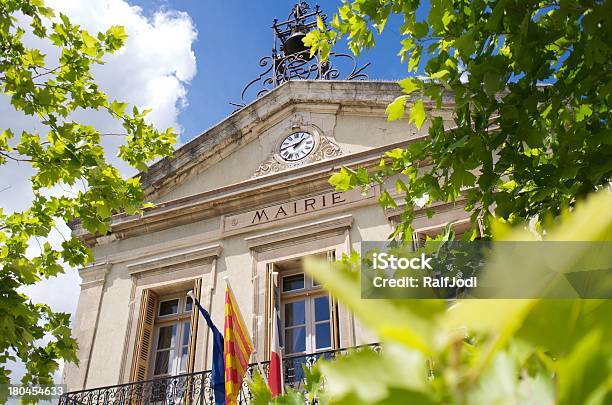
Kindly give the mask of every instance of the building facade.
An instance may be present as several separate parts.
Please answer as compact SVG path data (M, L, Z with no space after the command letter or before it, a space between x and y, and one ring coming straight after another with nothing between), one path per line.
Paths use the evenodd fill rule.
M288 81L232 115L177 150L172 158L155 163L141 179L148 199L156 205L141 216L114 216L109 235L90 235L74 224L73 231L94 250L95 262L80 271L82 282L73 334L78 341L80 365L65 364L64 381L75 402L92 404L94 396L104 403L120 403L119 399L102 401L101 394L124 398L147 381L173 381L185 388L188 375L202 375L211 367L212 337L207 325L198 315L186 293L193 290L221 330L224 319L225 277L230 282L255 347L251 362L266 362L269 358L271 314L275 286L272 275L277 272L285 360L297 359L284 370L286 384L299 377L299 364L320 354L377 342L377 337L303 272L301 259L313 254L331 261L354 249L359 251L361 240L387 240L401 211L383 211L378 204L379 191L375 186L365 195L358 190L338 193L327 183L331 174L342 167L375 166L388 150L404 146L428 134L426 125L418 130L406 120L387 122L384 108L401 93L396 83L369 81L317 81ZM433 235L451 221L460 228L469 218L461 205L440 204L432 218L417 210L414 226L418 233ZM449 98L440 110L447 125L451 126ZM157 400L168 394L158 392Z

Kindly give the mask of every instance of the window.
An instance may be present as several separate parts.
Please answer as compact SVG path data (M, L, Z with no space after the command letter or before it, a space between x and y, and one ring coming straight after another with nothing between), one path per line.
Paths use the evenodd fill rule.
M180 349L180 358L179 371L182 373L186 372L189 347L190 327L190 321L188 320L183 322L183 331Z
M160 306L158 314L159 317L178 314L179 303L179 299L178 298L176 299L168 300L160 302Z
M283 320L283 331L285 355L295 355L320 351L332 348L332 315L329 294L323 290L311 279L303 273L282 274L281 289L281 299L282 307L281 312Z
M154 353L152 369L152 376L157 377L175 375L186 372L189 352L190 331L191 327L190 323L191 312L193 304L190 298L184 296L174 297L166 297L160 299L156 316L154 332Z
M171 359L175 357L174 354L176 343L177 325L161 326L158 331L157 352L156 350L154 376L170 374L172 370Z
M303 274L294 275L288 276L283 277L283 292L289 292L304 289L305 283L304 285L305 280Z

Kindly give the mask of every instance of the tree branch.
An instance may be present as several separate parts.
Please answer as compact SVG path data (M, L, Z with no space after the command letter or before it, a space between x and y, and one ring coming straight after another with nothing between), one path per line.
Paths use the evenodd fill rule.
M31 159L29 159L17 158L5 152L0 151L0 155L5 157L11 160L18 162L26 162L31 163L35 161Z

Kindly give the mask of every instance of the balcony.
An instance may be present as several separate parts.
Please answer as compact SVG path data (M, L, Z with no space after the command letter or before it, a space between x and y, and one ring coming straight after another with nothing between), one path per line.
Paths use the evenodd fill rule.
M144 381L71 392L62 395L59 400L59 405L122 405L149 404L170 405L189 404L214 405L214 395L211 386L211 371L206 371ZM332 359L338 356L357 350L369 349L379 351L381 347L377 344L321 352L314 354L290 357L283 359L283 364L284 383L298 390L302 390L304 386L304 374L302 365L308 368L312 367L319 358ZM239 395L239 404L248 404L252 397L246 379ZM252 376L257 368L257 364L250 364L247 370L247 375ZM268 373L269 362L263 362L262 366L264 374Z

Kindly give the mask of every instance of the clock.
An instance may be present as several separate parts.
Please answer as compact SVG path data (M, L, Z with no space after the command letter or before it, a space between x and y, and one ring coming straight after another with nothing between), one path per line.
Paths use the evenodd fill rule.
M281 144L279 153L282 159L289 162L296 161L304 158L310 154L314 150L315 144L315 137L309 132L300 131L291 134L284 139Z

